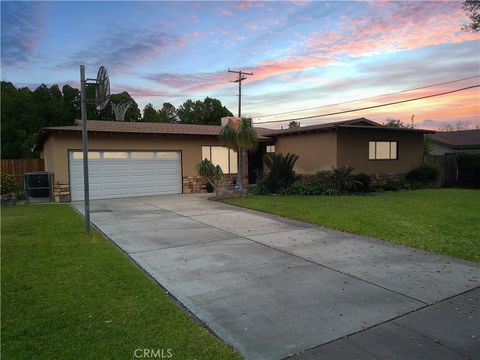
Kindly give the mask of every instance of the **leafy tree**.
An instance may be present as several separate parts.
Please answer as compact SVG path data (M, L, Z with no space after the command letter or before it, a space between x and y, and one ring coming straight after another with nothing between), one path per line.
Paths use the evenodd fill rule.
M291 128L298 128L302 125L297 121L293 120L292 122L291 120L288 127Z
M177 108L177 114L179 118L179 123L190 124L203 124L204 114L204 105L202 101L198 100L194 102L190 98Z
M470 18L470 23L463 25L462 30L466 31L470 31L475 33L480 31L480 0L466 0L462 7L466 14Z
M2 101L1 106L1 146L2 158L30 158L37 157L38 153L32 151L38 132L43 127L72 125L75 119L80 119L80 91L67 84L60 89L57 84L49 87L43 84L33 91L28 88L17 88L10 82L1 81L1 88ZM126 119L137 121L140 117L140 111L137 105L127 92L111 95L112 101L127 99L134 102L127 112ZM88 119L114 120L110 104L103 111L96 111L94 104L87 104ZM87 97L94 97L95 91L94 87L87 87Z
M407 127L401 120L392 118L388 118L385 123L383 123L384 126L392 128L407 128Z
M443 124L436 130L440 131L449 132L456 131L467 130L468 128L467 124L465 122L461 121L457 121L456 123L452 124Z
M162 109L158 110L159 117L159 121L161 122L168 123L176 123L177 121L177 112L174 106L170 103L166 102L167 103L163 103L163 105Z
M158 122L160 121L160 117L158 113L150 102L145 107L143 111L143 121L146 122Z
M221 117L232 116L234 115L224 106L222 104L220 100L208 97L203 100L203 108L204 112L203 124L214 125L221 125Z
M229 123L222 128L219 135L219 139L221 144L226 147L237 152L238 156L238 174L236 184L241 194L243 191L243 160L247 151L255 149L257 145L257 140L256 133L253 127L251 119L242 118L235 124Z
M181 105L177 109L178 122L186 124L217 125L221 125L221 118L227 116L233 116L233 114L217 99L207 97L202 101L198 100L194 102L190 99L186 101Z

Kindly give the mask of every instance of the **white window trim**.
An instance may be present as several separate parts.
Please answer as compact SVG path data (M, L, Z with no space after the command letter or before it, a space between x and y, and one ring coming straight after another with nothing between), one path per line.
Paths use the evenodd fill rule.
M369 160L372 161L377 161L394 160L398 160L399 158L399 150L398 141L394 141L376 140L372 140L368 142L369 155ZM388 143L389 153L389 157L387 158L378 158L377 155L377 143ZM374 143L375 147L374 148L374 158L370 157L370 143ZM396 144L395 145L396 151L396 157L392 157L391 152L392 154L392 143Z
M237 171L233 172L231 172L231 161L230 163L231 156L230 152L234 152L232 153L237 154L232 150L227 148L220 145L202 145L202 159L200 160L204 160L203 155L203 149L204 147L208 147L209 148L208 153L209 153L209 157L207 159L211 161L212 155L212 149L213 147L217 147L222 148L228 150L228 171L224 171L226 170L224 169L221 170L225 173L223 174L237 174L238 172L238 162L237 165Z

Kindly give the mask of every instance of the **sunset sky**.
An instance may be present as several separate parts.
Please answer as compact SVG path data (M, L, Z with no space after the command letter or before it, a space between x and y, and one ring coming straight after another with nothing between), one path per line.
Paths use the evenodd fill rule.
M165 101L177 106L188 99L219 98L235 115L237 110L237 85L230 82L234 77L227 69L241 69L255 73L243 85L243 116L253 116L256 123L273 120L297 118L363 107L457 89L480 83L480 34L461 32L461 26L468 21L459 2L361 1L357 2L104 2L2 2L1 51L2 79L33 89L41 83L78 86L80 64L86 64L88 76L94 77L99 65L105 65L109 71L113 94L127 90L142 108L150 102L159 109ZM444 96L387 107L301 121L303 125L362 117L382 122L389 118L397 118L409 123L413 113L416 127L435 128L447 123L463 122L471 127L480 126L480 87ZM476 78L414 91L339 105L327 105L415 88L475 76ZM323 107L301 112L265 117L261 116L309 108ZM269 127L286 126L288 122L274 122Z

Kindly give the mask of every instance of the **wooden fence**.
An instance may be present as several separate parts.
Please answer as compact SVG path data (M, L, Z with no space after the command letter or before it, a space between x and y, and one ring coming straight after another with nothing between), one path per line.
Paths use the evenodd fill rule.
M1 159L1 174L11 175L15 176L19 185L22 186L23 180L23 174L27 172L40 171L44 171L44 159Z
M456 158L456 154L446 154L442 155L429 155L429 162L436 164L441 168L442 172L442 186L453 186L457 184L458 178L458 174Z

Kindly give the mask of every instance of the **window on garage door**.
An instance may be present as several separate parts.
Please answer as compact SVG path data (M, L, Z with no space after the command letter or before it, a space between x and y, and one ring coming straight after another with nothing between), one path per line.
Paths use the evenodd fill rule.
M105 151L104 153L103 151L103 158L106 159L128 159L128 152L109 152Z
M142 152L132 152L131 154L131 158L134 159L151 159L154 157L154 153L152 152L144 151L140 151Z
M100 152L93 151L89 151L88 154L88 159L91 160L100 159ZM75 151L72 155L73 159L78 160L82 160L83 158L83 152L79 151Z

